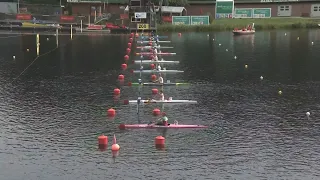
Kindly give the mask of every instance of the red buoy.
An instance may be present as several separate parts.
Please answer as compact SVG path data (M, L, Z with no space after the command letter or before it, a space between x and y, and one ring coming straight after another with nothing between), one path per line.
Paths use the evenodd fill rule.
M153 74L152 76L151 74L151 80L154 81L156 80L157 76Z
M155 64L150 64L150 68L153 69L155 69Z
M154 59L154 56L152 55L150 55L150 59Z
M126 50L127 55L129 55L131 51L130 47L129 49L128 47Z
M124 57L124 61L125 59L127 61L129 58L128 54L127 56L126 54Z
M138 32L137 34L136 32L135 37L138 38L139 36Z
M114 95L120 95L120 89L116 88L114 90Z
M182 34L180 33L178 33L178 35L180 38Z
M108 138L109 137L102 135L98 137L98 144L101 145L107 145L108 143Z
M133 42L133 38L129 38L129 42L132 43Z
M147 43L150 45L148 46L152 46L152 42Z
M158 89L152 89L152 94L158 94Z
M124 80L124 75L120 74L118 77L118 80Z
M121 66L122 70L126 70L127 68L127 64L122 64Z
M108 109L107 114L109 117L114 117L116 114L116 110L112 109L114 108L109 108L111 109Z
M124 105L128 105L129 104L129 100L124 100Z
M153 110L153 115L156 116L160 115L161 113L160 109L157 109L157 108Z
M155 139L155 145L157 149L163 149L165 146L165 138L161 136L157 136Z
M131 39L134 35L134 33L131 33L130 35Z
M128 48L131 48L132 45L129 41L128 46Z

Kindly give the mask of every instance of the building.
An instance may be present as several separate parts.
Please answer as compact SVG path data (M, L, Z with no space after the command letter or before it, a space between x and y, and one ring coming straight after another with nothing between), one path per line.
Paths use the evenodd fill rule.
M105 14L112 14L112 16L122 20L126 24L133 24L140 23L133 17L133 13L139 11L150 13L150 6L146 9L140 9L148 6L148 0L68 0L68 3L72 3L72 11L74 16L90 16L91 22L93 22L96 18ZM320 17L320 0L234 0L234 9L247 8L266 8L271 9L270 14L271 17ZM163 19L170 19L172 15L208 15L214 18L216 14L216 0L190 0L185 7L175 8L170 8L173 10L166 10L167 12L163 12ZM159 7L155 3L154 11L159 11ZM163 8L165 11L166 7Z
M234 8L271 8L271 17L320 17L320 0L234 0ZM216 1L208 0L189 0L189 6L185 6L189 15L212 15L214 18L215 12L215 7Z

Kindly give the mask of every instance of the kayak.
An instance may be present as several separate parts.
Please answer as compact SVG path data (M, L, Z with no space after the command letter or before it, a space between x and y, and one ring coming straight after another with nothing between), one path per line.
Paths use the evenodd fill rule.
M139 52L141 53L136 53L137 57L139 55L176 55L176 53L163 52L159 53L145 52Z
M168 38L168 36L159 36L157 35L153 37L151 36L141 36L138 38L142 39L146 39L157 38L161 39L159 38Z
M138 46L137 49L154 49L152 48L156 47L156 49L172 49L175 47L163 46L158 47L160 46Z
M158 128L168 129L170 128L174 129L183 128L208 128L208 126L200 125L190 125L174 124L170 124L167 126L158 125L150 124L130 124L132 125L126 124L120 124L119 127L119 129L123 130L126 129L130 129L147 128L153 129Z
M182 73L185 71L177 70L134 70L133 73Z
M132 86L140 86L138 85L145 86L173 86L186 85L190 85L190 83L140 83L142 84L136 83L131 83Z
M134 63L137 64L179 64L179 61L161 61L147 60L135 60Z
M148 43L153 42L151 43L156 43L157 41L153 41L155 40L151 41L138 41L136 42L141 44L144 43ZM160 43L169 43L172 41L158 41L159 44Z
M197 104L197 101L189 100L163 100L165 101L159 100L140 100L141 104L161 104L165 103L174 104L181 104L179 103L188 104ZM129 100L128 103L131 104L136 104L138 103L137 100Z

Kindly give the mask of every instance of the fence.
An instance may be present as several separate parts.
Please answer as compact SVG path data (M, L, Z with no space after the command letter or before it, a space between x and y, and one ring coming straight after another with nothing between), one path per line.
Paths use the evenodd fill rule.
M89 22L89 15L87 16L78 16L58 15L49 15L29 14L10 14L0 13L0 21L17 21L15 20L24 21L32 21L34 20L39 21L45 23L50 23L71 24L80 24L81 20L84 24L88 24ZM128 25L129 23L127 18L121 16L121 14L109 14L108 17L108 22L110 22L118 24L123 24ZM92 16L90 20L92 24L94 19ZM101 24L105 23L105 21L101 21ZM96 19L99 20L99 18Z

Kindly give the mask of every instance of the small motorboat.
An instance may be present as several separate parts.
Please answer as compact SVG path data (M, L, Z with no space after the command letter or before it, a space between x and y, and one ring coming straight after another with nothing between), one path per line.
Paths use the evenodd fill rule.
M254 24L253 22L252 25L249 25L245 28L239 29L235 28L233 31L233 34L236 35L250 35L255 33Z

